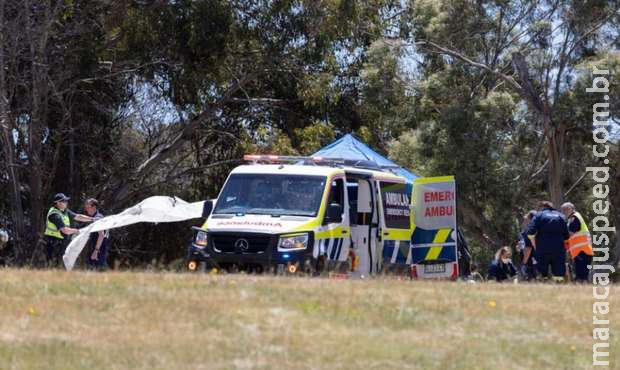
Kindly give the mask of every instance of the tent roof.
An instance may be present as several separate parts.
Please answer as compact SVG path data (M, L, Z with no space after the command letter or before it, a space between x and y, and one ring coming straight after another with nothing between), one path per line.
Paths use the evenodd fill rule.
M384 157L350 134L348 134L319 150L312 156L319 156L329 158L340 158L352 160L358 160L375 162L379 166L386 167L395 167L392 171L397 174L404 177L411 182L419 177L419 176L399 166L394 162Z

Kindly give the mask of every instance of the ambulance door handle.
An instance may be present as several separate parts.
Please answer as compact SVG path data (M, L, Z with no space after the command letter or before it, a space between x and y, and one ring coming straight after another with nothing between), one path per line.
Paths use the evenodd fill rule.
M346 230L342 230L341 233L343 234L347 234L347 231Z

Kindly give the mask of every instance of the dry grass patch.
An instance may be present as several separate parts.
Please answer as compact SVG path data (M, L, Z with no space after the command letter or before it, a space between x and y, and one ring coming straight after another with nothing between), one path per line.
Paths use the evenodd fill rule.
M397 281L384 279L354 281L234 275L220 276L123 272L97 273L50 271L0 270L0 369L354 369L592 369L592 289L587 286L513 285ZM614 308L620 306L620 290L614 286L611 293L611 327L614 334L620 332L620 316ZM617 335L611 335L612 364L620 363L620 342Z

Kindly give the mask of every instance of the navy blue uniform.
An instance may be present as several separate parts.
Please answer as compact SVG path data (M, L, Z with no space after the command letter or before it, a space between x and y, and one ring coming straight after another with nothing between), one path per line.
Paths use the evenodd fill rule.
M527 234L527 230L524 230L519 236L521 241L523 242L523 248L521 252L521 261L522 265L521 270L523 274L525 279L530 280L534 280L536 277L536 267L534 262L535 258L535 249L530 239ZM527 249L531 249L530 254L528 259L524 261L524 256Z
M563 277L566 271L565 264L565 252L564 241L569 239L569 235L567 221L564 215L552 208L546 208L537 214L529 225L527 232L528 235L535 235L536 245L536 251L535 256L540 274L547 278L549 266L551 266L553 276Z
M100 247L96 260L92 260L91 257L95 249L96 244L99 237L99 232L94 232L89 235L89 239L87 243L87 249L88 253L86 261L87 265L92 268L99 269L103 269L106 267L108 251L108 247L109 235L108 231L104 231L104 238ZM98 210L97 212L93 217L93 221L96 221L104 217Z
M488 275L489 273L489 279L494 279L499 282L499 281L503 281L512 278L516 275L516 269L512 263L513 262L505 263L500 260L493 260L489 268Z

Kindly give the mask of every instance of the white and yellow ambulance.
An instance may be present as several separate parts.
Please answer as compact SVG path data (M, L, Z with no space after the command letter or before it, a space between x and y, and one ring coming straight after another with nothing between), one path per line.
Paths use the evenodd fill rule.
M346 271L359 276L372 274L382 270L384 246L408 245L412 234L411 213L411 185L405 179L377 166L373 162L351 161L328 158L313 158L249 155L243 158L251 163L237 167L230 174L216 201L205 202L207 220L201 228L195 228L195 236L188 252L188 267L192 270L197 269L202 262L220 268L246 269L251 271L320 272L327 270Z
M292 157L261 155L248 155L243 158L249 162L232 170L216 201L205 201L205 222L200 228L196 227L193 241L188 249L188 269L195 270L202 266L210 266L223 269L290 273L317 273L333 271L361 277L400 267L409 272L413 256L410 246L414 229L412 211L412 184L403 177L395 174L388 168L380 168L373 162L355 161L316 157Z

